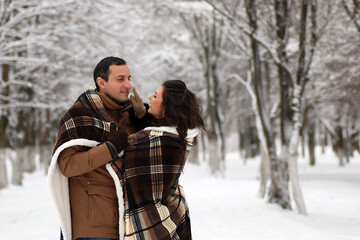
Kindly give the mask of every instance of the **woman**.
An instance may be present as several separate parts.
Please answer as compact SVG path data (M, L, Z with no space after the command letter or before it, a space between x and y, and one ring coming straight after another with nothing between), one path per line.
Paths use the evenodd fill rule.
M194 138L198 132L198 128L205 128L201 115L201 108L195 95L187 89L185 83L180 80L168 80L149 97L150 105L148 112L155 117L152 127L148 127L141 131L129 136L128 143L123 159L122 166L120 170L124 194L124 203L125 239L191 239L189 212L183 189L179 183L179 179L183 169Z

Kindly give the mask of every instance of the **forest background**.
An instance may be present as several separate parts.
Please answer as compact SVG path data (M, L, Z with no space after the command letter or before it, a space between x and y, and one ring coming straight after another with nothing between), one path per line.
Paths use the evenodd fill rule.
M290 209L293 199L298 213L307 215L306 207L299 182L297 163L298 156L308 152L309 165L316 165L315 147L331 147L337 156L339 166L350 165L354 152L359 152L360 126L360 0L277 0L271 1L263 0L165 1L125 0L121 1L109 0L0 0L0 189L10 185L23 185L23 173L42 169L47 172L60 118L82 92L93 84L92 71L98 61L107 56L118 56L126 59L132 74L132 83L145 99L166 79L183 79L198 96L204 108L207 130L198 137L189 160L196 164L205 162L213 176L224 177L226 166L225 156L232 151L239 151L239 162L260 155L259 195L269 202L278 204L285 209Z

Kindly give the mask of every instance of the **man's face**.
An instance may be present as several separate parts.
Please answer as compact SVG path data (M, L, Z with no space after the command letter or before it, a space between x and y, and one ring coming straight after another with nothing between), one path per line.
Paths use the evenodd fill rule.
M118 102L125 102L129 100L128 96L131 88L132 88L130 81L131 75L130 76L130 71L127 65L111 65L109 68L109 74L107 83L104 79L100 78L97 79L99 79L98 84L100 88L100 93L104 93L112 99Z

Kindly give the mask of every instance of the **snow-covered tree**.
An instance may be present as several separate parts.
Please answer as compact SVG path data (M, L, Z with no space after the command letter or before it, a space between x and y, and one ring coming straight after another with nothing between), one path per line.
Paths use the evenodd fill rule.
M41 149L41 161L50 158L50 154L56 131L57 123L62 111L69 107L79 93L92 84L91 73L96 62L108 55L113 44L118 36L116 32L112 32L110 27L113 23L105 13L115 8L124 12L129 10L116 1L89 1L85 0L77 1L70 0L64 1L1 1L0 12L0 66L2 74L0 83L2 87L0 94L1 127L3 134L1 134L1 149L8 147L16 150L13 162L14 168L13 178L17 176L16 184L21 184L22 167L31 171L34 164L26 160L34 161L34 151ZM120 15L117 20L125 19L125 15ZM33 134L34 131L44 134Z
M306 214L305 206L302 198L297 175L297 167L296 160L303 113L303 97L306 85L311 79L311 68L317 43L325 29L329 20L329 15L318 14L319 9L329 9L332 3L325 1L311 1L293 2L285 0L274 1L271 5L264 1L236 1L237 9L233 7L234 3L230 1L217 1L206 1L219 11L224 17L224 21L227 22L233 36L238 36L238 42L242 41L244 35L248 37L252 51L252 67L253 91L256 95L257 111L261 121L261 126L258 125L259 134L264 136L264 142L271 165L271 185L269 189L269 201L278 203L285 208L290 208L290 202L288 191L289 176L292 186L292 191L299 213ZM273 127L270 120L272 107L265 102L263 85L264 79L264 62L270 63L270 74L278 79L278 91L280 98L279 104L280 114L280 134L282 146L280 155L276 155L275 138L273 134L277 132Z
M333 149L338 157L339 161L339 165L344 166L345 162L349 162L349 158L355 150L359 151L359 113L360 69L357 63L360 59L359 50L359 33L357 28L342 5L350 1L334 4L332 7L331 21L328 21L327 31L323 33L323 35L319 42L320 46L314 58L314 62L312 74L312 78L316 79L316 82L310 83L305 95L305 104L312 105L315 109L315 119L324 129L322 136L330 135L332 141Z
M133 85L142 93L147 94L153 91L167 78L183 78L193 86L197 86L196 82L191 82L191 76L196 79L193 57L186 53L187 35L178 34L174 26L182 20L179 18L169 21L164 25L164 20L171 16L167 11L163 12L152 2L142 0L132 1L117 1L63 0L18 1L1 1L0 12L0 52L1 86L0 99L1 149L25 147L24 152L28 152L35 146L36 151L40 151L40 161L46 169L49 160L58 122L61 115L74 101L79 94L93 84L92 71L95 65L100 59L111 55L123 57L128 63L134 77ZM27 139L31 138L33 130L38 133L30 144ZM14 155L22 152L15 150ZM28 157L34 154L23 154ZM2 159L1 166L6 163ZM25 165L32 166L25 161ZM15 161L21 158L15 157Z

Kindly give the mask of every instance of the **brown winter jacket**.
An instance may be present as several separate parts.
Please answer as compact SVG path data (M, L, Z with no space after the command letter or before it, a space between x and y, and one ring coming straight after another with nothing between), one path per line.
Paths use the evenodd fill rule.
M73 146L62 151L58 159L59 168L63 175L69 178L69 186L72 224L72 239L83 237L97 237L118 239L119 235L119 227L118 204L114 182L112 178L106 169L104 165L112 159L106 144L102 144L98 146L90 149L83 146ZM128 107L123 108L103 94L98 93L102 101L107 112L115 123L119 126L124 126L129 134L135 133L135 129L129 117Z

